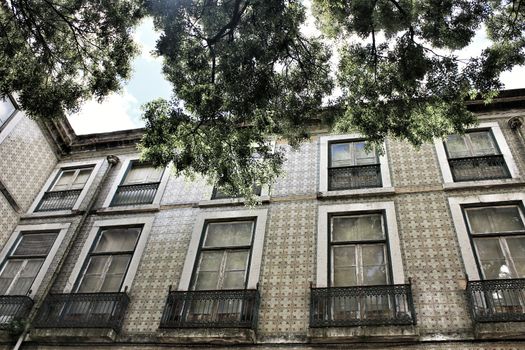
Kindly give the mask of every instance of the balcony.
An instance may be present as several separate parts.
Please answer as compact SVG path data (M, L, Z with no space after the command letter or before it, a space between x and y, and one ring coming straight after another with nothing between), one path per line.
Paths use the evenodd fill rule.
M55 191L46 192L42 198L35 211L39 212L50 211L64 210L68 210L72 209L78 198L82 190L78 188L77 190Z
M375 164L371 165L366 165L330 168L328 170L328 191L366 188L378 187L382 187L380 164Z
M311 288L310 317L310 327L336 327L402 325L416 325L416 319L410 284L398 285L363 286L355 287Z
M13 323L25 320L29 314L33 305L33 301L30 297L26 296L17 296L5 295L0 297L0 329L8 330L13 327Z
M255 329L257 323L259 303L260 298L258 290L228 290L206 291L171 291L168 296L161 321L160 328L246 328Z
M45 300L35 320L34 325L37 328L105 328L112 329L117 333L120 331L127 307L129 303L129 296L125 293L78 293L74 294L49 294Z
M497 280L468 281L467 288L467 296L472 317L475 322L506 322L525 321L525 279L499 279Z
M120 185L117 190L111 203L111 206L125 206L130 205L149 204L153 203L160 182L153 183L142 184L126 185Z
M463 181L486 180L509 178L511 177L506 165L503 155L489 155L485 156L460 158L453 158L448 160L454 181Z

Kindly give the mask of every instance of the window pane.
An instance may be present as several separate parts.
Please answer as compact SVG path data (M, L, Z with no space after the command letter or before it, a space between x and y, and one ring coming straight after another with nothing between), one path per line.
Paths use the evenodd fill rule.
M357 279L356 268L352 267L353 268L336 268L334 271L333 282L333 286L336 287L354 286L358 285Z
M87 169L83 169L79 170L78 174L73 183L71 188L74 189L82 189L90 176L91 172L92 172L92 168L85 168Z
M107 272L104 278L100 291L103 292L117 292L119 291L127 269L129 263L131 259L131 255L119 255L117 256L112 256L110 264Z
M219 271L223 256L224 253L221 251L217 251L219 252L213 251L215 252L202 252L201 255L201 260L199 268L200 271Z
M9 98L5 97L0 99L0 127L8 120L11 115L15 110L15 108L13 104Z
M525 237L521 236L522 237L510 237L506 238L507 244L509 248L510 254L515 267L517 273L516 278L525 278Z
M333 271L333 286L352 286L357 285L357 278L356 274L357 270L355 266L356 264L356 255L355 246L333 246L332 249Z
M127 173L125 180L123 184L127 185L130 184L135 184L155 182L159 182L163 172L164 168L155 168L148 164L132 163L131 169Z
M377 156L375 150L373 148L369 151L366 150L365 146L365 142L353 142L354 146L356 155L356 165L378 164Z
M80 285L77 292L98 292L100 288L106 267L110 260L112 256L92 256L89 261Z
M46 255L48 254L57 236L57 233L27 233L22 235L22 236L11 256L25 256Z
M510 269L506 262L498 238L480 238L475 240L475 244L483 274L485 279L510 278Z
M104 252L132 251L133 251L138 237L141 231L141 228L111 228L109 229L105 229L100 233L100 237L94 250L95 253Z
M472 155L470 151L467 146L464 136L455 134L447 136L446 145L447 150L449 158L455 158L468 157Z
M473 155L481 155L496 154L497 152L490 133L489 131L480 131L476 132L470 132L467 134L471 141L472 146L473 150Z
M249 252L247 251L241 251L239 252L228 252L227 254L226 265L225 267L226 271L241 270L246 270L246 268L248 260L248 256Z
M361 248L363 271L363 285L385 285L387 282L387 275L384 252L385 248L383 244L379 245L362 245Z
M231 271L225 273L224 283L223 284L222 289L243 289L245 284L245 271Z
M24 260L8 260L5 265L0 275L0 295L4 295L13 281L15 276L17 275L23 264Z
M239 222L217 223L209 223L207 226L207 232L204 247L213 247L242 246L246 245L247 246L251 244L251 240L253 228L253 222Z
M26 295L30 288L44 261L44 259L32 259L28 260L25 266L20 273L19 278L15 282L12 287L9 293L11 295Z
M338 167L349 166L356 165L352 162L351 151L351 143L338 143L336 144L331 144L331 167Z
M206 272L202 271L198 273L196 282L195 283L195 290L217 290L218 286L219 273L217 272Z
M332 217L332 241L336 242L340 241L378 240L384 238L384 233L382 227L382 214L373 214L371 215L349 216L340 216Z
M472 208L465 209L470 223L472 233L486 233L509 232L525 230L525 226L522 220L518 206L498 206L494 207Z
M73 181L75 173L76 170L72 169L74 170L62 170L57 181L55 183L52 189L54 191L58 191L69 190Z

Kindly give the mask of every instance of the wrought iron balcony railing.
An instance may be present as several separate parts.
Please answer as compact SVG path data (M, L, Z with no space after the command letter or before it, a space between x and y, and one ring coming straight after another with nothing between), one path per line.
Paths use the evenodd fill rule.
M31 309L33 305L33 301L30 297L26 296L5 295L0 297L0 329L9 329L12 325L13 322L25 320L29 314Z
M353 189L377 187L382 187L382 182L381 175L380 164L374 164L372 165L366 165L342 167L330 168L328 170L328 190L338 190Z
M80 194L82 190L78 189L79 190L54 191L46 192L42 198L35 211L46 211L67 210L72 209Z
M156 182L157 183L153 183L130 185L120 185L117 190L112 201L111 206L124 206L128 205L149 204L153 203L158 187L160 183Z
M416 324L416 319L410 283L402 285L390 285L347 287L317 288L311 288L310 317L310 327L366 326L373 325L411 325Z
M36 328L110 328L119 333L129 302L129 296L125 293L116 292L114 293L83 293L61 294L49 294L46 298L35 320L34 324Z
M467 296L472 317L475 322L502 322L525 321L525 279L499 279L497 280L468 281L467 288Z
M194 328L198 327L207 328L249 328L254 329L257 325L259 302L260 299L258 290L218 290L214 291L171 291L168 296L161 321L160 328Z
M493 179L510 178L510 174L506 165L503 155L488 155L483 156L460 158L453 158L449 159L449 163L454 180L455 181L489 180Z

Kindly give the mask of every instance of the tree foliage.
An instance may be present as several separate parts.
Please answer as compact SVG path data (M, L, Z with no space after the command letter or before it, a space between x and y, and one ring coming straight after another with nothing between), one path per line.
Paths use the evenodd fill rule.
M101 0L97 1L83 0L0 0L0 97L17 92L20 105L30 116L40 118L52 118L64 116L67 111L75 111L83 101L95 97L101 99L111 92L119 90L121 81L129 77L131 69L130 61L138 50L131 36L133 28L144 14L143 4L138 0Z

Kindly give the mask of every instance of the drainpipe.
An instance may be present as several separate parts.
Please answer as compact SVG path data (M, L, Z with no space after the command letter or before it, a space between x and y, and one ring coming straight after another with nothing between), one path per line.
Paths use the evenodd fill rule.
M35 305L29 317L23 332L19 337L13 349L14 350L19 350L22 344L29 332L30 327L46 297L59 274L74 243L94 206L95 203L100 193L102 187L111 169L119 162L119 158L113 155L109 155L106 157L108 165L95 191L89 202L87 207L82 216L78 225L72 235L72 236L67 245L65 251L60 258L59 262L52 276L50 281L46 286L42 296Z
M518 134L520 140L523 147L525 147L525 139L522 132L522 128L523 123L520 117L516 116L511 118L507 121L507 122L511 130L512 130Z

